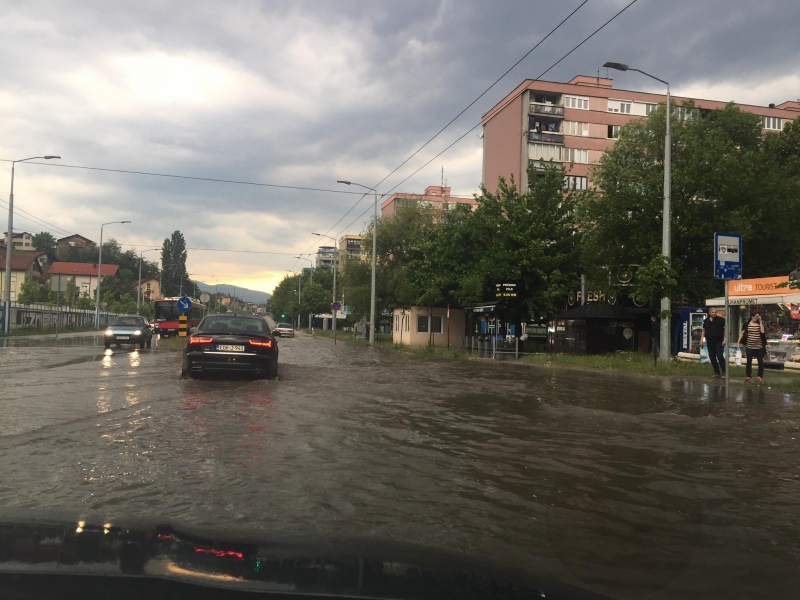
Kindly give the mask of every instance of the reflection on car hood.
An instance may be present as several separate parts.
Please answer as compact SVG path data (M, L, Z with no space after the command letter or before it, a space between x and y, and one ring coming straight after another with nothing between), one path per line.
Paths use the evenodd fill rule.
M165 525L159 526L80 520L70 521L21 521L0 523L0 587L13 597L37 598L68 597L70 589L83 598L107 597L113 588L125 586L126 597L169 593L174 597L193 597L193 591L223 588L226 599L236 590L272 595L292 594L301 598L319 594L323 597L418 598L487 598L491 599L548 598L602 598L596 594L555 582L539 581L534 574L508 571L502 565L472 564L462 557L410 546L359 540L322 540L311 538L313 542L274 536L267 541L230 537L220 539Z

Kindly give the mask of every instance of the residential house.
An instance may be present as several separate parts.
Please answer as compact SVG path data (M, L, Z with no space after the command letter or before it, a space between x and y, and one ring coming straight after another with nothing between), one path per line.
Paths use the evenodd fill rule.
M400 207L407 206L432 207L439 209L446 210L451 207L457 205L462 204L470 206L473 210L477 206L477 202L474 197L469 197L451 196L451 187L437 186L428 186L423 194L395 193L388 197L381 205L381 213L383 217L389 217L395 215Z
M37 251L33 243L33 235L25 231L21 232L14 232L12 238L13 246L15 250L28 251ZM8 244L8 232L5 232L3 242L7 246Z
M160 288L160 278L155 276L141 279L141 281L133 285L140 288L141 299L148 302L158 300L162 298Z
M95 242L85 237L78 234L74 234L57 240L58 250L66 249L70 247L83 248L89 246L96 246Z
M392 327L393 343L416 347L426 347L431 345L442 348L458 348L461 340L465 335L465 313L462 309L444 308L413 307L409 309L396 308L393 312Z
M40 283L43 279L42 267L39 259L46 253L32 252L11 253L11 274L10 297L13 302L18 298L21 288L26 276L31 275ZM5 272L0 275L0 298L5 298ZM6 260L6 253L0 253L0 265L5 266Z
M90 297L94 297L96 292L98 277L98 265L94 263L55 262L50 266L51 278L51 290L56 291L65 291L67 283L73 276L80 295L87 291ZM102 277L118 276L119 270L119 265L102 264Z
M613 79L580 75L565 83L527 79L483 116L483 183L490 192L496 192L499 176L509 180L512 176L519 189L529 189L528 168L531 164L542 174L544 164L550 161L565 169L565 187L581 190L590 187L590 168L599 162L603 153L614 146L619 128L633 119L643 119L667 100L665 94L613 89ZM800 99L766 107L742 104L737 105L740 110L759 115L764 131L781 131L785 125L800 116ZM675 119L692 119L691 111L682 106L689 98L673 96ZM695 109L701 112L724 108L729 102L694 99Z

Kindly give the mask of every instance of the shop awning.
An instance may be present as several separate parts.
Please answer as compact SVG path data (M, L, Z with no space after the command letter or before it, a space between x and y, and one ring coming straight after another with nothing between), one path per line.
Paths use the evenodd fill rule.
M729 304L733 306L738 305L759 305L782 304L800 304L800 293L795 292L794 293L746 296L733 296L729 297ZM725 305L725 301L724 297L719 297L706 300L706 306L721 307Z
M465 312L480 313L491 313L496 312L496 309L498 302L492 302L478 305L470 306L465 306L464 309Z

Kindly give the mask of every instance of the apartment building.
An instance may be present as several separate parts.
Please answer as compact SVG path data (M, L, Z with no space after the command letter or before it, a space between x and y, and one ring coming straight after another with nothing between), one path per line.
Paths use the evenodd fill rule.
M14 232L12 236L12 241L14 250L21 251L37 251L33 243L33 236L30 232L22 231L20 232ZM8 247L8 232L4 232L3 244Z
M442 209L458 204L465 204L469 205L474 209L478 202L472 197L468 197L451 196L451 187L439 186L428 186L422 194L396 193L388 197L381 205L381 213L383 217L387 217L395 215L400 207L407 206L424 206Z
M334 246L320 246L317 251L315 264L317 269L332 270L335 264L337 264L337 248Z
M51 265L50 271L51 275L51 289L54 291L65 291L68 280L74 278L79 294L87 293L93 298L95 294L98 280L98 265L95 263L56 262ZM102 264L102 277L117 276L119 272L119 265Z
M361 235L352 235L348 234L340 238L339 243L339 256L351 260L365 260L369 259L369 255L363 252L361 247L363 238Z
M508 179L512 174L521 190L529 187L527 168L530 164L540 167L551 160L567 168L566 184L575 189L586 189L590 184L590 166L597 163L604 152L612 147L620 127L632 119L646 117L667 99L665 95L613 88L613 79L588 76L577 76L568 83L526 80L483 116L483 182L489 191L495 191L500 175ZM786 124L800 116L800 99L766 107L738 104L740 110L760 115L765 131L780 131ZM725 108L727 101L692 99L699 111ZM679 105L675 111L676 119L688 118L687 112L681 105L689 98L672 96L673 103Z

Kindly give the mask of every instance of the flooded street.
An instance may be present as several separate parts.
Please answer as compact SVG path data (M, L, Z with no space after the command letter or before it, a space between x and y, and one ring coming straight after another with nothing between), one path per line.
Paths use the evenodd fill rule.
M371 539L404 541L504 562L619 598L749 597L796 597L800 574L800 408L797 398L756 387L736 389L737 397L725 401L722 386L712 380L674 381L476 361L436 360L305 336L280 341L279 380L180 380L180 353L161 349L104 351L95 338L79 338L66 345L24 343L0 349L0 511L104 519L135 518L209 528L319 536L353 535Z

